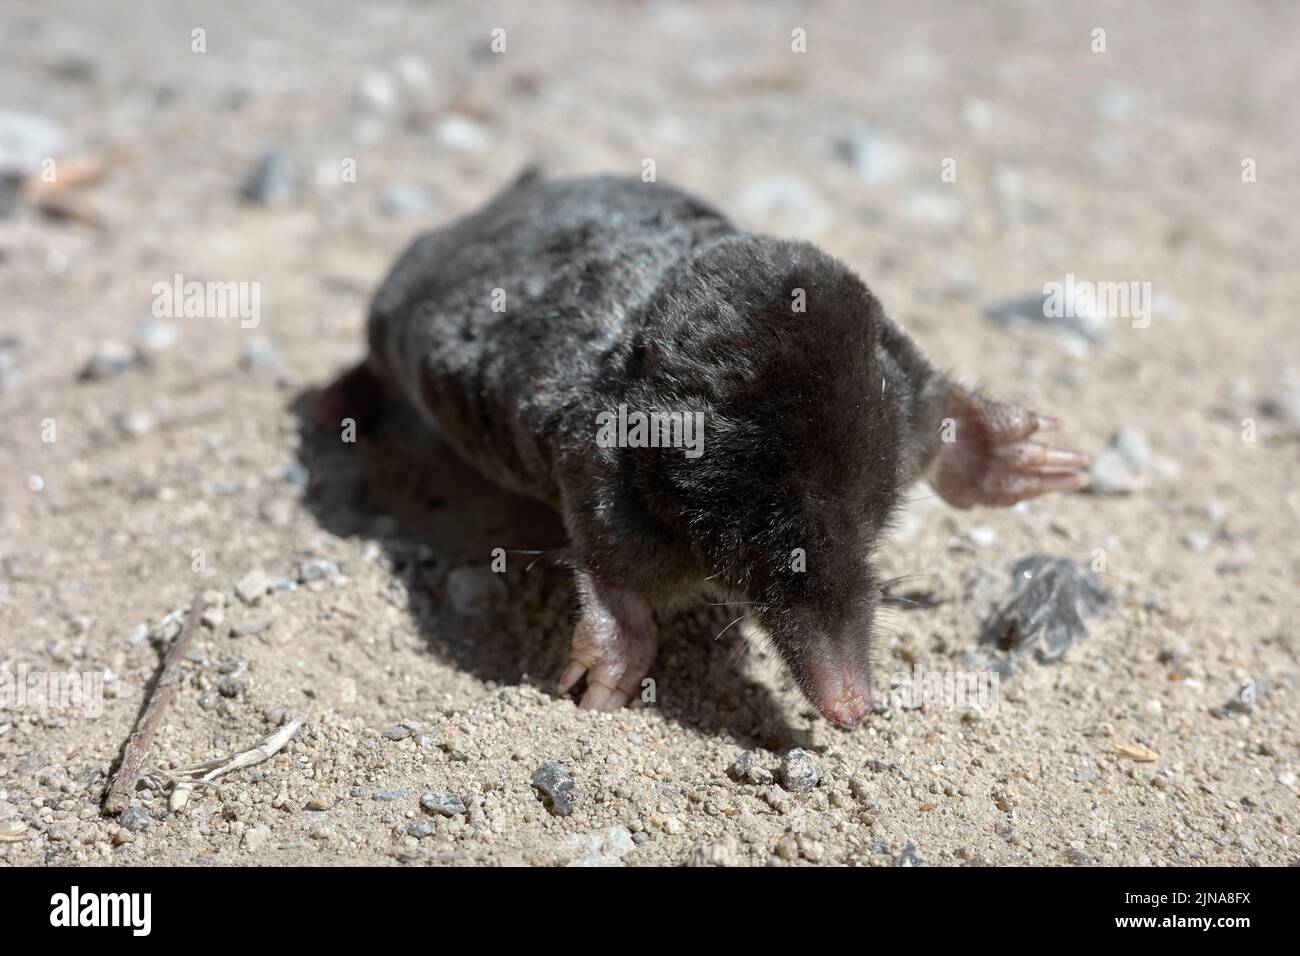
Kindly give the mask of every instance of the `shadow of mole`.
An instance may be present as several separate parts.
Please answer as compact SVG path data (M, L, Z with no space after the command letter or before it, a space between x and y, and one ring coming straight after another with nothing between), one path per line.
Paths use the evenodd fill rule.
M371 538L384 549L395 577L403 583L409 610L429 651L446 663L496 685L530 684L551 695L565 663L577 611L563 522L549 506L498 487L471 467L405 402L391 398L357 433L355 442L341 441L341 433L315 428L307 412L314 392L299 394L290 408L300 421L299 461L311 474L304 502L321 527L339 536ZM654 669L656 707L666 720L706 733L731 733L741 745L780 750L807 743L807 733L790 726L783 707L768 687L744 674L735 659L739 637L733 627L721 641L712 639L736 614L702 604L662 622L660 655ZM505 550L505 572L491 572L494 549ZM459 582L449 587L449 578L458 569Z

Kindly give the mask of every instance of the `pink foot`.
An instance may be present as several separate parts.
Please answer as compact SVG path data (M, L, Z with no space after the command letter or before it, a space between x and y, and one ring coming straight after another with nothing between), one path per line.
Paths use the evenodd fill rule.
M657 655L657 631L649 605L638 595L619 586L595 582L591 576L581 572L579 576L579 591L582 611L572 639L571 660L560 677L558 691L563 695L586 674L586 688L580 704L583 709L614 711L625 705L640 692L642 679L646 676Z
M1091 459L1081 452L1051 448L1031 439L1035 432L1055 430L1062 425L1058 419L1038 415L1020 407L989 400L972 393L956 390L950 407L933 480L937 491L950 504L961 509L977 505L1007 506L1051 492L1079 490L1088 484L1085 469Z

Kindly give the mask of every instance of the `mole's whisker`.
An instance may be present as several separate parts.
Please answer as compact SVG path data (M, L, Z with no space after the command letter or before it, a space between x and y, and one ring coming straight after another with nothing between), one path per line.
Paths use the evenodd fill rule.
M742 614L725 627L715 636L715 641L719 639L725 632L742 619L744 615Z

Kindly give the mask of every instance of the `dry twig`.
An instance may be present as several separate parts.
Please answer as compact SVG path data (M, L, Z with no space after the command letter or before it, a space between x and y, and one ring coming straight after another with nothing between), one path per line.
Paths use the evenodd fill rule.
M163 666L144 713L140 717L125 747L121 763L107 790L103 805L104 814L118 815L129 806L138 781L141 776L162 717L182 679L182 661L199 627L203 607L202 594L196 594L182 632L175 638L164 659Z

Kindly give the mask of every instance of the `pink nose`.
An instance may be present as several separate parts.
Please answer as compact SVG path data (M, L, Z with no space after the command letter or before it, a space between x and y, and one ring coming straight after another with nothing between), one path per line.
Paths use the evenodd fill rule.
M857 725L869 712L871 705L869 694L854 693L850 692L834 699L825 701L819 709L824 718L841 727L851 728Z
M859 646L845 642L838 644L826 644L806 664L805 676L810 698L824 718L847 729L856 726L870 710L872 697L869 662Z

